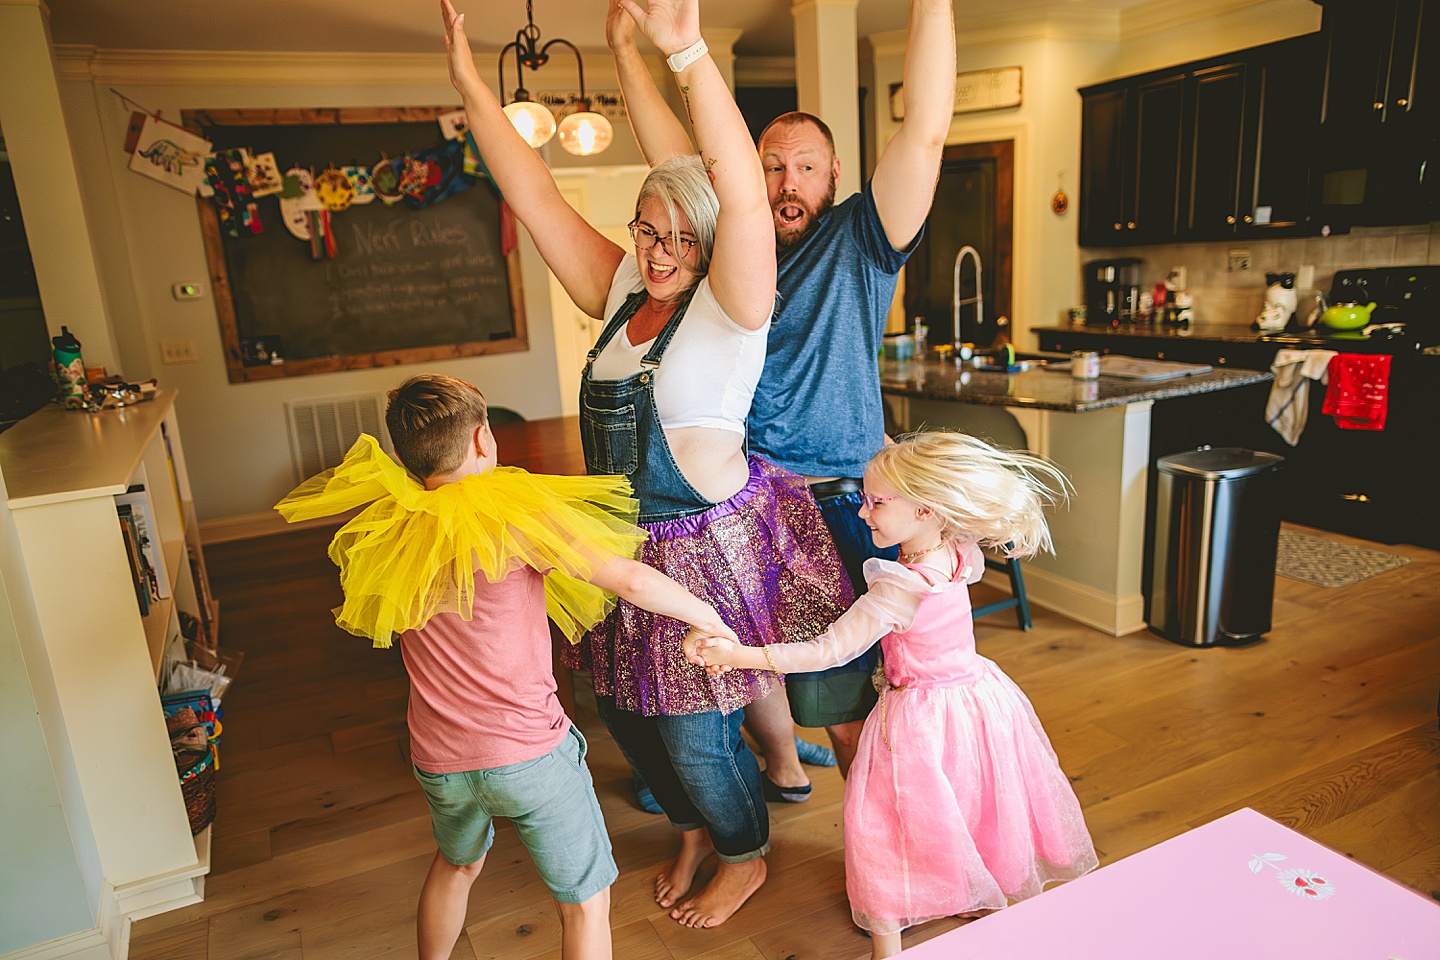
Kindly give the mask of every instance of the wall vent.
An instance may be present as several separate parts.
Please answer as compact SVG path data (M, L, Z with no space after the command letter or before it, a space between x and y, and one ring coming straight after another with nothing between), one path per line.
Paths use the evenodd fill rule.
M380 395L360 395L358 396L317 398L284 402L295 480L297 484L322 471L337 466L362 432L376 437L388 453L393 449L385 429Z

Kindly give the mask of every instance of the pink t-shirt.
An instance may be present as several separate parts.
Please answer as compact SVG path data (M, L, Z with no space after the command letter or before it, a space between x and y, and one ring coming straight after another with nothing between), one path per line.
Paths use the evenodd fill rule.
M402 654L410 679L408 717L413 763L429 773L450 773L491 768L539 758L557 747L571 726L556 696L542 574L524 566L496 584L477 573L473 617L468 622L455 613L436 614L422 629L401 635Z

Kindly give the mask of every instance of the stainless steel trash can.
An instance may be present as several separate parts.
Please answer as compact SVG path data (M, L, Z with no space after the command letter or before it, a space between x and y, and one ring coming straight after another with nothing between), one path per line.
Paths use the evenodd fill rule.
M1277 455L1238 448L1204 448L1159 459L1151 582L1145 617L1152 632L1187 647L1245 643L1255 640L1270 629L1279 525L1277 472L1285 460Z

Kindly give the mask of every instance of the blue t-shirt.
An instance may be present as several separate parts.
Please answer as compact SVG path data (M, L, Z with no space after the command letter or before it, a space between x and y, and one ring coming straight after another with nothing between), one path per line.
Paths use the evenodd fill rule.
M868 460L884 445L884 424L878 370L881 339L900 271L914 246L913 239L905 252L895 250L886 235L869 185L826 213L800 243L783 254L778 263L777 307L768 339L767 357L747 422L750 448L793 472L811 476L861 477Z

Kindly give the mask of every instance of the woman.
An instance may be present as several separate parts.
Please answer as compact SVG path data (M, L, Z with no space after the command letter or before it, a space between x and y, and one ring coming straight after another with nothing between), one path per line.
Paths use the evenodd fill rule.
M627 474L641 506L640 522L652 533L641 557L714 605L742 641L751 645L811 639L840 614L852 598L847 581L803 480L744 452L744 422L763 363L777 270L764 177L743 120L699 35L698 0L650 0L647 9L619 1L676 72L690 112L700 155L668 159L654 168L642 188L631 229L635 252L628 254L584 222L562 199L546 166L515 132L475 70L461 20L444 0L452 81L463 96L470 126L487 166L545 260L577 306L607 323L588 360L581 385L582 437L589 472ZM571 664L591 670L601 714L626 757L644 777L682 839L681 853L655 881L655 899L686 926L713 926L726 920L764 882L770 830L758 765L739 734L743 706L774 689L773 676L745 670L714 679L684 660L682 625L623 604L569 656ZM721 863L704 891L682 902L701 862L713 849Z

